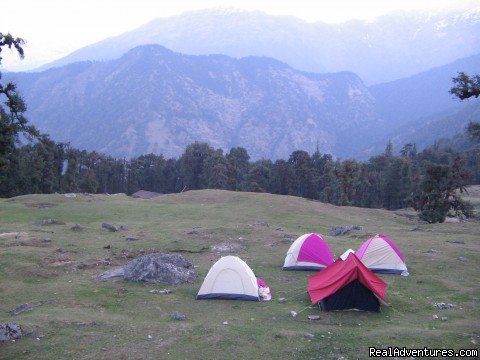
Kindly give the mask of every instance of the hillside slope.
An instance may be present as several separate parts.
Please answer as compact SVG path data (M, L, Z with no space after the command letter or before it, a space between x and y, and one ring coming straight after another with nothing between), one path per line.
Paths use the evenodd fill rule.
M75 147L104 152L119 157L129 157L152 152L161 153L168 157L180 155L187 145L195 141L204 141L228 151L233 146L244 146L253 158L286 158L295 150L302 149L313 153L318 144L320 151L342 156L352 155L379 132L383 124L375 110L374 100L360 79L354 73L314 74L300 72L277 60L260 57L236 59L220 55L200 56L189 56L173 52L157 45L148 45L133 49L119 59L102 62L82 62L38 73L25 73L7 74L8 78L16 82L28 105L27 117L33 124L56 140L70 142Z
M288 196L204 190L168 195L149 200L133 199L121 194L111 195L77 194L77 198L68 198L61 194L24 196L0 200L0 234L19 231L27 234L10 237L2 235L0 242L0 273L1 283L0 322L17 322L29 335L20 340L1 344L2 359L65 358L111 359L116 358L227 359L362 358L368 356L368 347L406 346L412 348L478 348L480 334L477 320L479 291L476 269L480 266L478 222L432 224L419 224L410 210L392 212L381 210L340 207ZM356 249L370 236L378 232L389 234L405 255L410 277L380 275L388 283L387 300L390 306L382 306L382 313L344 312L321 313L317 306L311 306L306 290L308 278L313 272L293 272L281 270L286 252L296 236L309 232L327 233L332 226L359 224L364 229L342 237L324 236L336 256L349 248ZM200 276L193 285L170 286L172 293L163 295L149 293L151 289L162 290L166 285L147 285L130 282L102 283L95 280L96 276L143 254L156 251L181 253L193 262ZM271 288L274 300L265 303L213 300L196 301L195 296L211 265L223 255L239 255ZM238 253L214 253L210 246L226 243L241 245ZM103 221L117 225L126 224L129 230L110 232L100 227ZM41 219L62 219L66 225L33 226L34 222ZM13 317L7 312L24 303L34 305L33 309ZM173 310L186 314L186 322L170 318ZM452 309L438 309L433 305L440 302L454 304ZM321 315L318 321L308 320L307 315ZM69 229L75 224L80 224L76 232ZM136 237L137 241L126 241L126 237ZM293 318L289 311L295 311L299 314Z

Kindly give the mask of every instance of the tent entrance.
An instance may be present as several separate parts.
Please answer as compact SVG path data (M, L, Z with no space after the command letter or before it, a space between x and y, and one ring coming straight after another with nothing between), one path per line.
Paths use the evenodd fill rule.
M380 303L377 297L357 279L356 279L337 291L333 294L318 302L322 311L349 310L359 310L376 312L380 312Z

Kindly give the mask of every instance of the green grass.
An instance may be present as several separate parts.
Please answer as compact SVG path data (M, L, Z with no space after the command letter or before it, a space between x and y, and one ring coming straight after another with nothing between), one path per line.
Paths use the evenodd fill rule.
M29 240L0 239L0 322L17 322L27 334L21 341L0 344L0 359L188 359L281 359L368 358L368 346L386 347L391 346L454 348L477 348L480 341L479 306L480 295L478 278L480 247L479 222L420 224L408 210L396 212L335 206L288 196L205 190L164 196L149 200L132 199L123 195L111 196L101 195L66 198L62 195L32 195L0 200L0 233L22 231L29 233ZM314 231L325 235L332 226L359 224L365 228L347 237L325 237L337 256L348 248L357 249L369 235L381 232L389 235L405 253L411 277L381 276L389 284L387 299L390 305L377 314L358 312L323 313L311 306L306 291L309 272L283 272L281 268L289 243L283 239ZM222 255L209 252L209 247L224 241L240 242L246 249L238 254L270 285L274 300L264 303L233 301L196 301L195 296L209 268ZM130 282L98 283L94 277L104 271L149 251L180 251L198 267L199 277L194 285L168 286L175 291L168 295L151 295L148 290L166 288ZM52 297L56 300L14 317L7 312L23 303L37 304ZM100 228L103 221L117 225L128 224L129 231L112 233ZM67 225L33 226L36 219L62 219ZM455 303L455 309L439 310L432 307L435 302ZM188 321L175 321L169 316L175 310L187 314ZM480 193L474 187L468 196L475 205L480 203ZM76 222L83 227L81 233L69 230ZM320 321L308 321L309 314L320 314ZM125 241L125 236L136 236L140 240L132 242ZM432 315L447 316L447 321L434 320ZM267 221L270 227L255 225L255 221ZM290 310L300 312L295 319L289 315ZM187 234L195 227L199 227L198 234ZM463 240L465 244L447 243L453 240ZM279 296L287 299L285 303L278 303ZM458 261L459 256L467 258L467 262Z

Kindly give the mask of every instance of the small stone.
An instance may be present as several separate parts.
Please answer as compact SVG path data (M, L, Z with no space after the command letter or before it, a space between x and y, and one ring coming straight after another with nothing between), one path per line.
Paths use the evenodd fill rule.
M438 319L439 318L438 315L433 315L433 319Z
M155 289L151 289L153 290L149 290L149 293L154 294L169 294L173 292L172 290L168 289L159 290Z
M225 321L221 324L225 325L229 325L228 321Z
M82 229L81 225L77 224L75 224L69 229L72 231L78 232L82 231Z
M22 304L13 309L14 310L9 311L10 315L14 316L18 315L23 312L26 311L32 310L34 308L29 305L30 304L24 303L26 304Z
M148 339L152 339L152 336L150 335L147 336Z
M468 261L468 259L462 256L460 256L457 258L459 261L466 262Z
M129 228L127 224L123 224L120 226L120 230L123 231L127 231Z
M256 221L254 224L254 225L259 226L269 227L269 223L268 223L264 221Z
M102 226L102 228L106 229L112 232L114 232L118 231L116 227L114 225L104 222L103 222L101 226Z
M181 313L177 311L174 311L171 315L172 318L176 320L186 320L187 318L187 316L186 315Z
M297 312L293 311L290 311L290 315L295 318L297 316Z
M285 303L286 301L286 299L284 298L279 298L278 301L280 303Z
M41 241L45 243L50 243L52 240L50 238L46 237L44 238L42 238Z
M140 239L139 237L129 236L128 236L124 239L127 241L136 241Z
M310 339L313 339L314 338L314 334L309 333L305 333L304 336Z
M442 322L443 321L447 321L448 319L448 317L441 317Z
M111 247L111 245L110 244L103 247L105 249L110 249Z
M309 315L306 317L310 320L319 320L320 318L320 316L316 315Z

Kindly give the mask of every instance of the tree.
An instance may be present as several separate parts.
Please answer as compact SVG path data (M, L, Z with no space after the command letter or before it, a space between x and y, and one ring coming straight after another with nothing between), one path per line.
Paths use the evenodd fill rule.
M10 82L5 84L0 83L0 99L6 107L6 110L0 103L0 160L13 150L14 146L18 141L19 135L23 134L28 137L37 137L39 134L35 127L28 125L28 122L24 115L26 108L25 103L16 90L16 85ZM2 48L6 46L10 49L14 47L22 59L25 56L22 46L25 42L19 38L15 38L10 34L4 35L0 32L0 66L2 58L1 56ZM1 72L0 79L1 81Z
M478 98L480 95L480 76L479 74L471 76L471 77L464 72L459 72L459 76L452 78L453 82L455 85L450 89L450 93L463 100L473 97ZM470 138L480 141L480 122L470 122L467 127L466 131Z
M465 202L458 196L457 189L461 192L465 191L465 183L469 176L468 172L464 168L464 158L456 157L451 165L431 164L427 166L425 176L417 192L414 196L413 205L414 209L418 211L420 219L424 220L430 223L443 222L451 209L458 215L461 214L467 217L472 216L472 206L467 202Z

